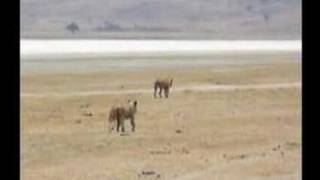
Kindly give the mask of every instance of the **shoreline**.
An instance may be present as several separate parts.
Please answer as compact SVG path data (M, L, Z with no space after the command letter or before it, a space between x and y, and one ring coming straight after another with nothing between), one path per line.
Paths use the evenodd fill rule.
M68 55L77 54L81 55L88 54L108 54L112 55L134 53L142 54L173 53L196 53L201 54L205 53L248 52L248 53L255 52L278 52L287 51L300 52L302 44L301 40L293 41L279 41L273 40L267 41L253 40L255 41L239 40L228 41L220 40L203 40L191 41L185 40L181 41L171 40L20 40L21 56L61 55Z

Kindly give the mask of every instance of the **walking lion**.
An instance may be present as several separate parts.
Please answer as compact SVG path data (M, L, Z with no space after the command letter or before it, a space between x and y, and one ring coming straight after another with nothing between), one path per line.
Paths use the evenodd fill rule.
M121 126L121 131L124 132L125 132L124 121L128 119L129 119L131 124L132 130L134 133L135 129L135 115L137 111L137 106L138 102L136 100L132 101L133 100L128 100L127 104L123 106L124 105L116 105L112 106L109 112L109 119L108 117L109 125L109 132L111 132L114 128L116 122L116 129L118 133Z
M164 91L165 98L168 98L170 89L172 86L173 82L173 78L170 78L166 79L156 79L156 81L154 83L154 98L157 98L156 93L157 95L157 91L159 88L159 97L162 98L162 92Z

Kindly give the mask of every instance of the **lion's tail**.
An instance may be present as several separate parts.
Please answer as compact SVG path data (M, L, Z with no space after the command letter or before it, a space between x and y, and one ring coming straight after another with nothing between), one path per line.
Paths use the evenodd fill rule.
M115 110L117 109L111 108L110 112L109 110L108 122L111 127L111 124L115 116ZM105 121L104 127L104 131L105 129L106 131L107 121Z
M158 81L155 81L154 84L154 97L156 97L156 93L158 86L159 86Z

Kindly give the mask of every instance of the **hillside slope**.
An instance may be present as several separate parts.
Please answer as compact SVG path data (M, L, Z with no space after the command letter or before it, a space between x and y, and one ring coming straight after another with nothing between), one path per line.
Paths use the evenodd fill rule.
M101 0L93 0L89 1L81 0L21 0L21 38L53 38L57 37L62 38L199 38L222 39L301 39L301 0L199 0L195 1L181 0L148 0L123 1ZM72 33L64 28L72 22L75 22L79 27L80 31Z

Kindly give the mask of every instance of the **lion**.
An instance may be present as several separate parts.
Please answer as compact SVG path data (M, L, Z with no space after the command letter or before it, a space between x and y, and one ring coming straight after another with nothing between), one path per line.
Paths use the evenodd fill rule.
M124 122L125 120L130 119L130 121L133 133L135 130L135 115L137 111L137 106L138 102L136 100L132 101L133 100L128 100L128 104L124 106L122 105L116 105L112 106L109 112L109 119L108 117L109 125L109 132L111 132L114 128L115 122L116 124L116 129L118 133L121 126L121 131L123 132L125 131Z
M154 83L154 98L158 98L156 96L156 94L159 87L159 95L161 99L162 97L162 91L164 90L165 99L166 97L167 99L169 95L169 91L170 87L172 87L173 82L173 78L169 78L167 79L156 79L156 81Z

